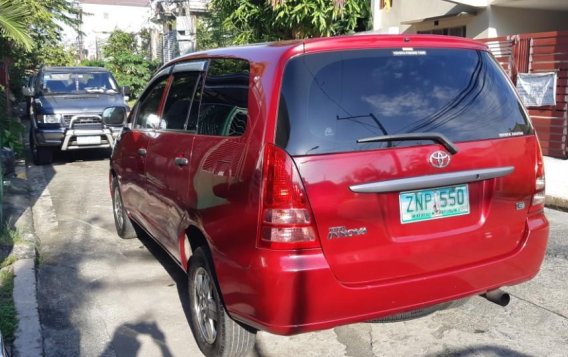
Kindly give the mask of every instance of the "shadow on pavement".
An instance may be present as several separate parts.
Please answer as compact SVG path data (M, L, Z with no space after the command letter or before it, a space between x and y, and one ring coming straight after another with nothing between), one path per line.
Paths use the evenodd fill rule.
M426 355L426 357L456 357L479 356L488 356L511 357L531 357L531 355L526 354L512 350L506 347L490 345L480 345L456 350L448 351L447 353Z
M137 356L142 345L138 338L142 336L148 336L159 347L162 357L171 357L172 354L165 342L165 336L156 323L147 321L143 321L135 323L127 323L120 326L115 330L112 340L100 357L107 356L112 356L116 355L121 356Z

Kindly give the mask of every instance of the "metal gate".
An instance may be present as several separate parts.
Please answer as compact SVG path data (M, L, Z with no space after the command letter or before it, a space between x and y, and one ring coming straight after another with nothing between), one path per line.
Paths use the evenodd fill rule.
M516 85L517 81L517 74L523 73L555 72L557 76L556 93L556 105L551 106L529 107L529 113L536 129L545 155L568 160L568 43L568 30L559 32L553 32L522 34L480 40L488 45L491 51Z

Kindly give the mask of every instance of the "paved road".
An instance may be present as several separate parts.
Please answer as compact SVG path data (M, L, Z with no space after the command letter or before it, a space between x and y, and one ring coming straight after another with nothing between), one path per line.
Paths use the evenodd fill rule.
M41 241L38 280L40 315L44 338L45 356L200 356L186 320L185 275L148 239L122 240L115 234L107 176L109 161L101 154L75 153L64 157L51 166L31 167L30 178L34 186L34 224ZM551 356L567 356L568 339L568 213L546 211L552 223L552 235L546 260L540 275L529 283L508 289L512 294L512 303L504 309L479 298L473 298L460 307L439 312L421 319L397 323L363 323L287 338L259 332L255 354L259 356Z

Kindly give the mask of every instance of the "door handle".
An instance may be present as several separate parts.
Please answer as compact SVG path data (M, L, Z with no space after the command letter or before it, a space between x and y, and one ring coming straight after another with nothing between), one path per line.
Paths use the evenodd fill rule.
M176 166L180 167L185 166L187 166L189 162L187 158L183 157L176 157L174 161L175 161Z
M148 151L144 148L139 148L137 152L139 156L143 156L142 157L146 156L147 152Z

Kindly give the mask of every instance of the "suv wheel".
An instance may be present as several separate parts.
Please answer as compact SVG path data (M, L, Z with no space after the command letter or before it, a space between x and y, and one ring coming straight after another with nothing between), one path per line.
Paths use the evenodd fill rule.
M126 213L121 196L117 178L115 176L112 181L112 192L113 214L117 233L121 238L125 239L136 238L137 236L135 229L132 223Z
M207 356L243 356L248 354L254 347L256 331L233 320L228 315L222 302L215 278L211 268L212 264L203 248L198 248L190 258L188 272L188 285L191 316L190 325L199 348Z
M53 152L52 148L40 147L37 146L34 137L32 133L30 133L30 146L32 154L32 158L35 165L46 165L52 163L53 159Z

